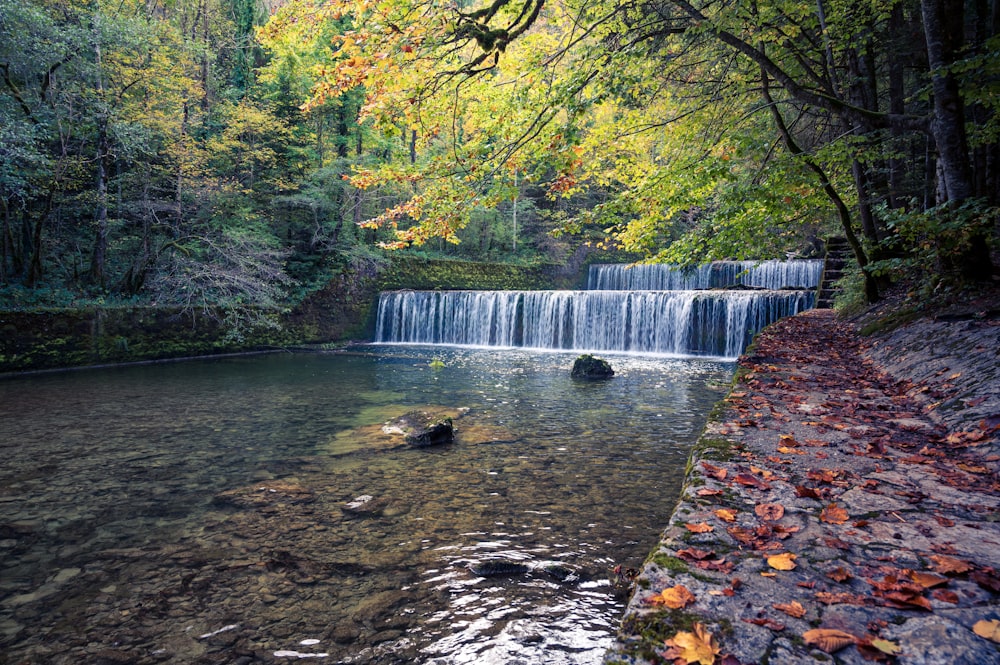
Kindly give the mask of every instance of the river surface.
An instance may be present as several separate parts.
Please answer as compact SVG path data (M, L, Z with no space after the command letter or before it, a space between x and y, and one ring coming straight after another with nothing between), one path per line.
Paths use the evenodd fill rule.
M370 345L339 353L274 354L0 379L0 663L268 663L272 662L478 664L482 665L599 663L623 611L625 588L615 582L614 566L638 567L665 525L677 498L690 446L731 378L734 364L710 360L607 356L617 373L611 381L588 383L569 379L574 354ZM397 445L381 432L383 422L413 409L456 409L457 442L424 450ZM477 575L471 568L496 560L523 566L507 575Z

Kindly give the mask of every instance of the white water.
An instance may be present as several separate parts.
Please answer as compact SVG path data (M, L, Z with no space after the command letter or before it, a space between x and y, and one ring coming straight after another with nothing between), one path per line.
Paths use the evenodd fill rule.
M813 292L803 291L397 291L380 295L375 342L625 352L709 356L733 358L740 354L757 331L777 319L812 307Z
M686 269L667 264L596 264L591 266L588 278L588 289L597 290L679 290L716 288L740 284L768 289L797 288L815 288L820 280L823 268L823 260L809 260L775 261L719 261Z

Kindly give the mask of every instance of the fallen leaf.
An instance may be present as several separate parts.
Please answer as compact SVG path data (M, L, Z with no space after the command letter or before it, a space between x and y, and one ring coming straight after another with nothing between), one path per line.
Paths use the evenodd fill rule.
M805 642L810 645L815 646L828 653L833 653L841 649L858 642L857 638L849 633L837 629L820 628L807 631L802 635Z
M750 474L744 473L740 473L735 476L733 480L735 482L746 486L755 487L759 489L770 489L771 486L767 483Z
M848 520L849 516L846 510L835 503L831 503L823 509L820 515L820 521L832 524L843 524Z
M695 602L696 598L684 585L678 585L670 588L664 589L658 594L648 599L648 602L655 605L663 605L671 609L681 609Z
M666 640L665 644L670 648L663 654L666 658L675 660L679 658L689 664L708 665L713 665L720 649L713 636L699 623L693 623L693 632L680 631L673 638Z
M716 466L702 460L701 465L706 472L712 477L721 481L725 479L728 473L726 469Z
M792 570L796 568L796 565L794 561L797 557L795 554L786 552L767 557L767 562L770 567L777 570L786 571Z
M950 582L948 578L935 573L909 570L905 572L909 578L917 584L926 589L944 585Z
M698 548L685 548L687 549L677 550L677 557L690 561L702 560L710 557L714 557L715 555L714 551L697 549Z
M836 477L833 471L826 469L820 469L818 470L811 470L807 472L807 478L819 482L833 483Z
M970 574L970 579L974 581L985 589L991 590L995 593L1000 593L1000 577L993 568L983 568L985 569L975 571Z
M931 597L939 601L958 605L957 604L961 601L957 593L948 589L934 589L931 593Z
M738 511L732 509L722 508L714 511L714 514L721 519L727 522L731 522L735 521L736 517Z
M820 493L816 489L803 486L796 486L795 489L796 496L800 498L807 498L820 499Z
M775 521L779 520L783 517L785 510L783 505L776 503L763 503L755 506L755 512L757 516L766 521Z
M1000 643L1000 620L996 619L990 620L981 620L975 623L972 628L974 633L991 641Z
M933 567L934 571L943 574L961 574L969 571L973 567L968 563L956 558L944 555L931 555L930 558L935 564Z
M713 496L720 495L724 492L718 489L702 488L696 491L696 496Z
M714 527L704 522L695 524L691 523L686 523L685 526L687 529L693 533L705 533L713 531Z
M901 647L896 643L880 638L871 639L867 644L885 654L891 656L895 656L901 652Z
M837 582L842 583L851 579L852 579L852 575L842 566L826 573L827 577Z
M772 605L774 608L795 618L801 618L806 614L806 609L797 601L793 601L789 603L781 603Z
M793 435L785 434L779 435L779 445L783 446L792 447L799 446L799 443L795 439Z
M785 625L767 618L761 618L747 619L745 618L742 620L748 623L765 627L773 631L780 631L785 629Z

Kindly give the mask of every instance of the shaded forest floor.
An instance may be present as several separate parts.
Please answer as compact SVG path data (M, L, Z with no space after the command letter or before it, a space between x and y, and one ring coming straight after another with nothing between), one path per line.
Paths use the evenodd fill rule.
M1000 664L1000 323L995 302L987 296L919 317L892 301L854 321L839 320L832 311L811 311L770 326L742 360L733 390L711 420L693 456L682 497L659 546L640 571L618 641L606 659L610 663L813 663ZM872 336L860 336L859 327L894 319L907 323Z

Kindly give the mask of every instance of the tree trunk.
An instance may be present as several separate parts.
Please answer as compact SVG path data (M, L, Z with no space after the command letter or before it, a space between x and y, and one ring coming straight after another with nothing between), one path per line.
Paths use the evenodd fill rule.
M869 261L862 244L854 232L850 211L821 166L814 161L795 141L770 93L768 76L765 70L761 68L762 95L771 113L780 136L789 152L799 157L818 177L825 193L834 205L841 223L841 227L863 275L866 301L872 304L880 299L879 287L876 278L865 269Z
M957 78L949 69L964 42L964 0L921 0L922 15L932 82L934 118L932 124L932 132L937 149L939 166L946 201L953 208L975 195L975 190L965 126L964 102ZM977 234L970 239L969 247L959 256L954 257L954 262L966 278L979 281L990 279L993 271L986 237L982 234Z
M97 69L96 90L98 103L102 105L97 118L98 129L96 151L96 178L97 206L95 224L95 236L89 276L91 282L102 288L105 286L105 269L108 231L107 190L107 174L106 161L108 153L108 111L105 107L100 36L97 32L100 17L95 18L95 40L94 47L96 71Z

